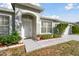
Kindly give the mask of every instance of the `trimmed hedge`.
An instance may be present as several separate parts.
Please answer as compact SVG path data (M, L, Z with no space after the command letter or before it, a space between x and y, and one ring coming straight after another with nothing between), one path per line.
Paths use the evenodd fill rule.
M58 34L53 34L53 38L58 38L62 36Z
M45 39L49 39L56 38L60 37L60 35L54 34L41 34L43 35L39 34L41 35L36 35L39 36L41 40Z
M79 25L73 25L72 28L72 34L79 34Z
M14 32L10 35L4 35L0 36L0 43L3 45L7 45L7 46L18 43L19 40L20 42L21 38L17 32Z
M61 35L64 31L68 24L66 23L61 23L57 25L54 29L54 34L58 34Z
M42 34L44 35L40 35L41 39L49 39L53 38L53 35L49 34Z

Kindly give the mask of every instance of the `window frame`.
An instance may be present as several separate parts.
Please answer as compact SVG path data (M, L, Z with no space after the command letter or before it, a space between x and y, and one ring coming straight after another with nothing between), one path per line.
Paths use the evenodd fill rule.
M9 27L8 32L8 34L10 34L12 30L12 21L11 23L12 19L12 16L8 14L6 14L0 13L0 16L3 16L5 20L5 17L9 17L9 24L4 26L8 26ZM2 26L3 26L3 25L2 24ZM3 35L3 34L2 33L2 35Z
M41 20L41 34L51 34L52 33L48 32L48 27L49 29L48 23L51 23L51 30L52 28L52 21L48 20ZM46 22L47 23L45 29L46 27L46 32L44 33L42 31L43 25L42 27L42 22Z

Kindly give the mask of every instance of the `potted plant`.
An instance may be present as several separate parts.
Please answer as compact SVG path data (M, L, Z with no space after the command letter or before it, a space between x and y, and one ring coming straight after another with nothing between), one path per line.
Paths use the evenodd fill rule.
M38 41L41 39L40 35L37 35L36 38L37 42Z

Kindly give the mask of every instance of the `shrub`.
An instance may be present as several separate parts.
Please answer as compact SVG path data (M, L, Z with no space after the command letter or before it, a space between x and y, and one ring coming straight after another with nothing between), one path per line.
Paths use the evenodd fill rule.
M49 39L53 38L53 35L51 34L42 34L44 35L40 35L41 39Z
M73 25L72 28L72 34L79 34L79 26L77 25Z
M64 31L68 24L66 23L61 23L57 25L54 29L54 34L57 35L61 35Z
M62 36L58 34L53 34L53 38L58 38Z
M21 38L17 32L13 32L11 35L4 35L0 36L0 43L4 45L10 45L18 43L19 40L20 42Z
M36 35L39 36L41 40L48 39L56 38L60 37L60 35L54 34L44 34L40 35Z

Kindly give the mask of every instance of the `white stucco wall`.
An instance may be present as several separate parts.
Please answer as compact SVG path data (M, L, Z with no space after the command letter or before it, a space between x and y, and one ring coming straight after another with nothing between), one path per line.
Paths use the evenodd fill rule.
M36 23L36 34L41 34L41 22L40 15L38 15Z
M37 18L32 22L37 23L35 25L33 24L35 28L36 25L36 28L32 29L36 31L32 32L35 34L33 35L37 34L36 35L41 33L40 25L41 25L40 21L41 23L40 18L40 14L39 13L28 10L27 10L16 8L16 13L19 9L18 16L19 14L21 21L22 19L22 14L26 14L29 13L35 16ZM20 28L22 29L18 31L21 32L22 38L23 36L23 27ZM23 21L19 22L22 23L22 22ZM20 21L19 19L18 22ZM16 26L17 26L17 25L16 24ZM35 32L36 33L34 33L34 32Z
M53 29L56 25L56 22L52 22L52 27Z

